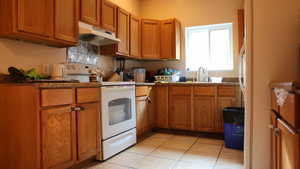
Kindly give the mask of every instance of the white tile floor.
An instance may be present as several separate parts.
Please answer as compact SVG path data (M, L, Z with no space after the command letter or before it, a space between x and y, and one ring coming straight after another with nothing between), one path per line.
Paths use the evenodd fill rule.
M243 169L243 152L225 148L222 140L218 140L188 136L184 136L156 133L133 147L125 151L103 163L97 164L87 169Z

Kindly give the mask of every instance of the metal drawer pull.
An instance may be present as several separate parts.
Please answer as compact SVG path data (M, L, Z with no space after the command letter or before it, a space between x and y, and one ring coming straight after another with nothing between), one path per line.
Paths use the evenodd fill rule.
M274 130L275 134L275 136L280 136L280 129L279 128L275 128Z
M71 110L74 111L81 111L85 110L85 108L81 106L77 106L79 107L72 107Z

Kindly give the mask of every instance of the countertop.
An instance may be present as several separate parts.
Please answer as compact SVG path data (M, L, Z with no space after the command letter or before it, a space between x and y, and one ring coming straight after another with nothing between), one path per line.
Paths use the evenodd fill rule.
M271 81L270 86L272 89L277 88L284 89L290 92L293 92L300 93L300 82L298 81L292 81L288 82L272 82Z
M1 83L0 86L33 86L39 88L84 88L82 87L87 88L101 87L101 83L94 82L82 83L54 83L50 82L52 83Z
M166 82L168 83L162 82L164 83L155 83L158 85L224 85L237 86L240 84L236 82L222 82L218 83L210 82Z
M13 85L17 86L21 85L25 86L26 85L30 85L39 88L83 88L81 87L89 88L105 86L106 85L105 83L97 82L76 83L71 82L73 83L0 83L1 86L9 85ZM142 83L136 83L132 82L129 84L139 86L145 86L164 85L226 85L235 86L239 85L239 83L233 82L211 83L213 82L166 82L160 83L162 82L154 83L146 83L148 82Z
M142 83L139 82L134 84L137 86L152 86L156 85L156 83L146 82L144 82Z

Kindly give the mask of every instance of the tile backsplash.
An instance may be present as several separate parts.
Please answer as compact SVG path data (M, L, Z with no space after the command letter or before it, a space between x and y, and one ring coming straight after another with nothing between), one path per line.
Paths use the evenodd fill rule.
M119 66L116 61L116 57L112 56L108 56L100 55L100 48L89 44L88 42L84 41L80 41L79 45L74 47L71 47L67 49L67 63L76 63L88 65L95 66L99 67L104 73L106 77L111 75L116 69ZM142 63L138 61L134 60L126 60L126 70L129 70L134 67L140 67Z
M67 62L70 63L77 63L91 65L98 65L99 63L99 55L97 54L98 52L98 47L91 45L88 42L84 41L80 41L78 46L68 48L67 51Z

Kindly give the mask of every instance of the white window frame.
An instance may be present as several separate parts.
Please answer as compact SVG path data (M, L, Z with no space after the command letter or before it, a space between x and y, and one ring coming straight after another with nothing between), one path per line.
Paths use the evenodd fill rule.
M234 70L234 57L233 38L233 23L225 23L221 24L216 24L212 25L198 26L188 27L185 29L185 33L186 39L185 38L186 53L186 60L188 59L189 55L189 40L190 34L192 31L207 30L209 31L209 53L211 52L210 47L210 43L211 37L210 39L211 33L210 33L211 31L227 29L229 30L230 44L230 55L231 57L229 58L231 63L231 67L228 69L212 69L208 68L208 71L213 72L223 72L230 71L230 72ZM190 69L187 64L187 60L185 65L186 69ZM190 70L193 71L197 71L195 70Z

